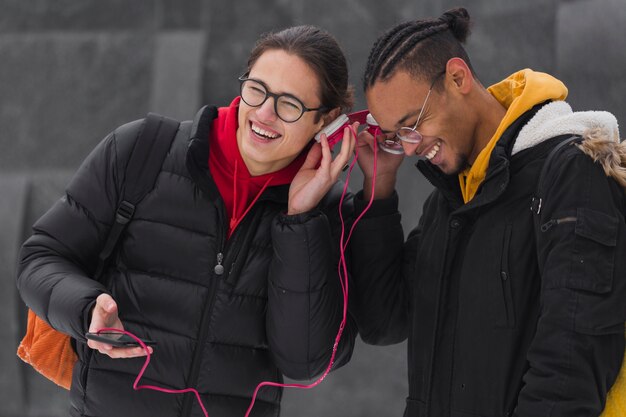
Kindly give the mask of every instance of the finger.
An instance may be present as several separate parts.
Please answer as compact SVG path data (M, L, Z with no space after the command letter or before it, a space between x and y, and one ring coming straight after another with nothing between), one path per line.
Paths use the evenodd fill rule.
M96 305L94 310L94 314L97 313L106 320L108 318L113 316L116 317L117 315L117 304L109 294L103 293L97 297L96 301Z
M322 156L322 148L320 143L315 143L311 148L308 153L302 168L307 169L312 169L316 167L319 163ZM325 136L324 134L321 136Z
M359 133L357 141L356 146L357 147L361 148L366 147L373 149L374 139L373 135L372 135L366 130L365 130L360 133Z
M133 358L145 356L147 355L146 351L142 347L138 346L140 347L136 347L122 348L116 347L104 353L111 357L115 359ZM148 347L148 352L152 353L153 351L151 347Z
M351 146L349 151L349 155L353 153L356 146L357 141L357 137L352 134L351 137ZM353 129L357 134L358 136L358 127L361 125L357 122L356 121L353 125Z
M344 157L344 162L349 159L350 155L353 151L356 140L354 133L357 131L359 124L358 122L354 122L351 127L345 127L344 132L341 150L338 156Z
M106 294L101 294L96 300L96 302L91 313L91 320L89 324L89 330L87 331L94 333L105 327L124 328L119 320L117 311L117 305L110 295Z
M322 157L319 171L326 172L326 174L329 170L332 159L332 155L329 144L328 145L328 140L325 134L323 134L320 141L322 150Z
M113 346L110 345L105 343L99 342L93 340L89 340L88 339L87 344L91 349L97 350L103 353L107 352L113 349Z
M333 180L337 178L348 162L350 157L353 153L355 145L355 138L353 132L353 130L348 127L344 128L344 133L340 152L337 155L331 165L331 172L333 176ZM355 122L352 126L355 132L358 127L358 122Z
M347 151L347 154L348 160L352 154L353 154L356 147L357 141L357 136L354 135L354 133L358 133L358 128L360 124L356 121L352 126L351 134L348 142L350 146L349 147Z

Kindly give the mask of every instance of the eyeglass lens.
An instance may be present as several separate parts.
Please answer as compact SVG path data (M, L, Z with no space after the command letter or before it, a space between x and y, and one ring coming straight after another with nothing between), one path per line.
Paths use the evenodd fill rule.
M242 82L241 91L241 96L243 101L250 106L255 107L261 106L270 96L274 98L274 109L278 117L287 122L292 122L298 120L304 112L304 105L294 98L288 95L278 95L269 93L265 87L260 83L254 80L246 80Z

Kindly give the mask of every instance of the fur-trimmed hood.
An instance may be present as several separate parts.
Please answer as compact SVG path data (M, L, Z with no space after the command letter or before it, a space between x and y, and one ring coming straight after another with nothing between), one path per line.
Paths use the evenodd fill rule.
M573 112L571 106L563 101L555 101L542 107L536 114L521 130L512 149L512 155L534 146L550 138L566 134L581 135L584 140L578 147L595 161L601 164L607 176L611 176L620 183L622 187L626 188L626 143L620 143L619 129L617 119L610 112L598 111Z

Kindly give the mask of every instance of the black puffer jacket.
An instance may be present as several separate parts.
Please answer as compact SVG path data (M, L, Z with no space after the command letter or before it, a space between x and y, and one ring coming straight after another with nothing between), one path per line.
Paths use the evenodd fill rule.
M132 383L145 359L114 360L86 347L84 336L97 295L107 291L118 303L120 318L128 330L158 342L142 383L175 389L197 387L211 417L243 416L258 382L282 380L282 374L298 379L311 378L326 369L342 315L342 302L337 272L339 228L338 205L342 189L337 184L316 211L296 216L285 216L289 186L269 187L227 241L223 203L208 170L209 131L217 109L207 107L192 121L182 123L152 191L140 202L101 284L91 278L97 265L97 258L111 226L124 178L124 169L142 121L132 122L113 131L87 158L67 188L66 194L34 225L34 235L23 245L17 285L26 304L55 328L76 338L79 361L73 372L70 416L201 416L194 394L172 395L151 391L133 391ZM278 416L281 390L267 387L260 390L252 416ZM349 361L355 337L355 327L349 317L334 367ZM219 254L223 254L224 275L214 273ZM345 202L346 213L351 213L351 198Z
M364 341L384 345L408 338L409 386L405 417L542 417L599 416L608 392L618 373L624 354L624 323L626 316L626 232L624 190L589 157L572 145L556 156L545 177L545 197L540 214L541 231L536 230L530 208L543 163L553 146L572 135L554 135L554 131L582 124L559 102L526 112L505 131L492 152L487 175L475 197L464 205L457 176L447 176L423 160L417 166L436 188L426 201L420 222L404 244L396 198L379 201L356 228L352 242L354 312ZM516 153L511 150L525 141L528 146ZM525 136L522 126L537 129Z

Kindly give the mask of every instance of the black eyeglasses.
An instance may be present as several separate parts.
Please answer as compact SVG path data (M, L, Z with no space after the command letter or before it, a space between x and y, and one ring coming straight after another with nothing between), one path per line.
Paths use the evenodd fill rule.
M270 97L274 98L274 111L279 118L287 123L291 123L295 122L301 118L305 112L314 111L318 111L323 112L329 109L323 106L316 108L307 108L299 99L292 95L288 94L279 94L271 93L263 82L255 79L247 78L245 74L244 76L239 77L240 84L240 95L243 101L248 105L252 107L258 107L264 104L266 100Z

